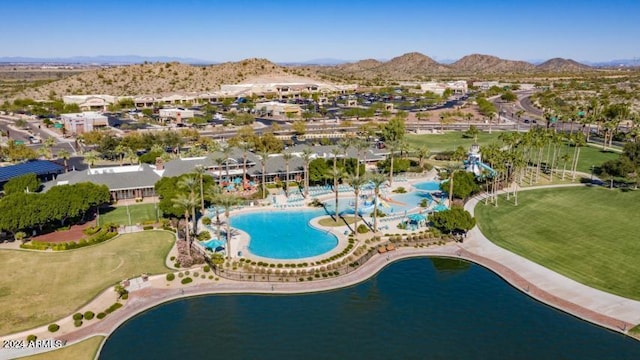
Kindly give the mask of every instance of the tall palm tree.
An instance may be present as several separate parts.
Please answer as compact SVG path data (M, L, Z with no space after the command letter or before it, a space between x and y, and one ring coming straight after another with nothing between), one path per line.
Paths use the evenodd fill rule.
M343 160L343 168L347 169L346 168L347 151L351 146L351 145L350 141L347 139L343 139L342 141L338 142L338 145L341 150L342 150L342 154L344 155Z
M226 174L227 181L231 181L230 177L229 168L229 160L233 149L230 145L226 145L222 147L221 151L223 155L224 159Z
M174 207L184 210L185 220L185 238L187 245L187 252L188 256L191 256L191 244L189 222L189 210L193 208L197 205L197 199L191 194L179 194L171 200L174 204ZM194 233L195 231L195 219L194 221Z
M253 148L253 144L252 143L247 141L244 141L239 144L240 149L243 151L243 182L248 180L247 179L246 162L247 162L248 152Z
M356 175L360 177L360 169L359 171L360 165L360 158L364 152L364 157L365 171L366 169L366 151L369 147L369 144L367 142L357 138L355 138L352 144L352 146L356 149L357 153L356 158Z
M192 198L195 199L197 204L197 195L196 190L198 186L198 181L195 175L191 174L188 174L178 181L177 187L181 189L187 191ZM194 222L193 229L197 235L197 221L195 208L196 210L196 204L195 203L191 209L192 213L192 218Z
M355 198L354 207L354 233L357 240L358 235L358 231L357 233L359 215L358 211L359 195L361 187L365 184L366 180L364 177L356 176L348 176L348 180L349 184L353 187L354 191Z
M136 152L130 148L128 148L125 157L126 161L130 164L133 165L138 163L138 156Z
M219 177L218 182L220 186L222 186L223 176L222 177L223 166L225 163L225 159L221 157L216 157L214 160L214 161L218 168L218 175Z
M449 187L448 196L449 204L450 208L452 206L453 194L453 190L454 176L456 172L462 169L461 165L460 164L451 162L453 163L449 163L445 166L445 170L448 176L449 180Z
M216 238L220 240L221 231L220 227L221 223L219 215L219 205L220 197L223 193L221 187L215 183L211 184L213 185L206 189L206 195L210 201L214 206L216 213Z
M585 146L586 142L584 136L581 132L576 132L572 138L575 147L574 154L572 170L572 181L575 181L577 168L579 160L580 153L581 147Z
M230 258L231 256L230 248L231 238L230 215L230 212L233 207L240 204L241 200L236 196L229 193L225 193L220 195L218 202L219 205L225 209L226 225L226 243L227 243L226 247L227 257Z
M124 162L124 159L127 153L128 153L129 147L126 146L121 144L119 144L115 147L114 151L118 156L120 164L120 166L122 166Z
M385 176L381 174L372 174L368 176L369 183L370 182L373 184L375 197L374 200L374 222L373 229L374 233L377 232L378 214L378 205L380 197L380 187L388 180Z
M289 195L289 164L293 157L293 154L287 151L282 153L282 155L285 162L285 195L288 199Z
M335 215L333 219L337 221L338 214L339 198L339 192L338 185L339 179L343 178L347 175L342 168L338 168L334 163L334 167L327 172L327 176L333 178L333 186L335 197Z
M57 152L57 157L63 159L64 163L65 171L66 173L68 170L68 160L70 159L71 155L69 151L65 149L61 149L61 150Z
M197 177L199 181L200 190L201 214L204 214L205 210L204 205L204 177L207 171L203 165L197 165L194 170L194 173Z
M262 198L264 199L266 196L266 166L269 156L269 152L265 147L258 152L259 157L260 155L261 168L261 178Z
M308 197L309 179L309 166L313 152L310 148L306 148L304 149L303 150L302 157L304 164L303 174L304 176L304 194L305 198Z
M392 186L393 182L393 172L394 154L398 146L398 142L396 141L391 141L386 143L387 148L388 146L389 152L390 169L389 176L389 185Z
M52 137L49 137L45 139L43 143L43 148L46 149L47 154L47 158L53 158L52 147L57 143L56 139Z

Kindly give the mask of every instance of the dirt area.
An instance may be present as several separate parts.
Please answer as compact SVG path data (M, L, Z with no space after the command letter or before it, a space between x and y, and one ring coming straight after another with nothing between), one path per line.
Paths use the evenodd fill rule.
M63 231L56 231L42 235L39 235L32 238L32 241L48 242L52 243L56 243L74 241L78 241L86 236L82 231L87 228L95 225L95 220L93 220L81 225L73 225L69 230Z

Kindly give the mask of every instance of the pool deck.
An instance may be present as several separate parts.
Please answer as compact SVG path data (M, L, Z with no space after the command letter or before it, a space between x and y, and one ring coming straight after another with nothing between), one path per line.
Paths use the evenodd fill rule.
M64 340L70 345L96 335L108 336L127 320L137 314L166 302L188 297L216 294L292 294L327 291L352 286L367 280L393 262L409 258L431 256L458 258L470 261L491 270L520 291L538 300L575 316L609 329L625 334L632 327L640 323L640 301L624 298L598 290L576 282L493 244L476 227L468 233L465 242L425 248L399 248L395 251L375 255L355 271L338 277L295 283L281 283L238 281L223 279L215 280L195 278L193 284L181 285L179 279L167 283L164 275L151 276L148 281L133 280L134 287L123 307L109 315L105 319L87 321L81 328L74 328L71 315L56 322L61 328L55 335L48 332L46 325L18 333L2 336L0 340L23 339L29 334L37 335L39 339L55 338ZM115 300L114 291L108 288L78 311L92 310L96 313L112 304ZM48 348L29 348L25 349L4 349L0 351L0 359L14 358L53 350ZM476 197L465 204L465 208L473 213L474 207L483 197ZM520 191L563 186L582 186L576 185L556 185L523 189ZM190 269L209 276L199 268Z

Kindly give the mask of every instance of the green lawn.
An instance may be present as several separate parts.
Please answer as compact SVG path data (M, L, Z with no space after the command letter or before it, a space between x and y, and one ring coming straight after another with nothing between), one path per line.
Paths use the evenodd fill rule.
M138 233L123 235L104 243L75 250L60 252L34 252L7 250L0 251L0 310L0 334L6 334L50 323L73 312L106 288L124 279L146 273L163 273L169 271L165 266L165 259L174 241L173 233L157 231L146 231ZM92 309L96 314L104 309Z
M499 207L481 204L477 205L475 211L479 227L487 237L498 245L586 285L629 298L640 300L640 236L640 222L636 216L640 211L640 191L625 192L600 188L579 187L575 188L551 189L524 191L519 194L519 204L516 208L501 197Z
M458 146L462 146L466 149L470 148L474 141L474 138L467 138L463 137L463 132L455 131L450 132L446 132L443 134L423 134L419 135L411 134L407 134L405 137L409 144L416 147L426 145L432 153L455 150ZM480 132L478 135L478 142L481 146L489 144L495 141L499 142L498 137L501 132L499 131L493 131L492 134L485 132Z
M322 226L333 227L337 227L344 226L348 224L352 224L355 223L355 217L353 216L344 216L335 221L330 217L324 218L319 220L318 224Z
M101 343L104 339L104 336L94 336L73 345L57 350L21 358L24 360L66 360L70 359L83 360L93 360Z
M155 204L136 204L136 205L112 207L100 210L100 224L109 223L115 223L121 225L133 225L147 221L156 221L156 209ZM130 222L128 221L130 216ZM160 212L158 215L161 216Z
M578 159L578 163L577 170L587 173L591 173L591 166L599 167L601 165L605 162L609 160L617 159L620 155L617 153L609 151L603 151L599 148L589 147L591 146L586 146L581 148L580 155ZM571 156L574 152L570 152ZM571 147L570 151L574 150Z

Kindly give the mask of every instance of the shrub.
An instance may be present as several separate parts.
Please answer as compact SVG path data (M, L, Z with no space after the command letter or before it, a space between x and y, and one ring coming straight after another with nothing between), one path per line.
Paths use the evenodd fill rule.
M152 225L145 225L144 227L143 225L143 230L153 230L154 228L154 226Z
M190 276L190 271L188 270L186 270L184 274L188 276L189 274Z
M198 272L194 272L193 275L194 277L198 277L199 275L199 273Z
M95 314L91 311L86 311L83 315L84 319L88 320L92 320L94 318Z
M48 327L48 331L53 333L59 330L60 326L59 325L54 323L55 324L50 324Z
M76 313L72 316L73 320L82 320L83 318L83 314L81 313Z
M171 256L170 259L170 261L173 261L177 258L175 256Z
M208 231L202 231L197 235L197 239L201 241L209 240L211 237L210 232Z
M205 273L210 271L210 267L209 265L205 265L203 268L203 270Z
M105 312L101 312L99 313L98 313L96 317L98 318L96 319L101 319L105 318L107 314Z
M105 313L109 314L113 312L123 306L121 303L117 303L117 302L113 304L110 307L105 310Z
M203 225L210 225L211 223L211 218L207 217L203 217L202 220Z
M179 274L178 272L178 277L181 278L185 277L184 276L184 273L180 272Z
M122 300L127 300L128 298L129 293L124 293L121 297Z
M82 320L75 320L74 322L74 326L77 327L78 327L82 326L83 322Z
M403 187L399 187L392 191L395 193L405 193L407 192L405 188Z
M364 224L360 224L357 229L357 231L359 234L363 234L369 232L369 228L365 225Z
M31 334L27 336L26 339L27 342L32 342L37 340L37 336L32 334Z
M169 281L173 281L175 278L175 274L173 273L168 273L166 276L166 280Z
M182 278L181 282L184 286L184 284L188 284L192 282L192 278L188 277L187 277L183 279Z

